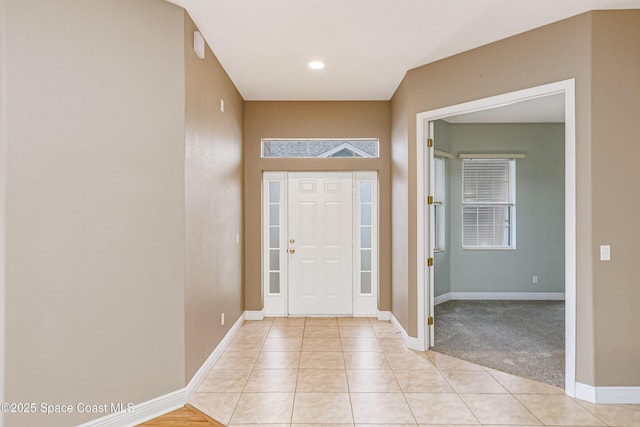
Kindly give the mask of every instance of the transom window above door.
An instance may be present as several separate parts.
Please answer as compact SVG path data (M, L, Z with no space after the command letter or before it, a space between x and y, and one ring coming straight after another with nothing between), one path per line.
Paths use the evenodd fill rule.
M311 138L299 139L284 139L264 138L262 141L262 158L379 158L379 140L375 138L329 139L315 139Z

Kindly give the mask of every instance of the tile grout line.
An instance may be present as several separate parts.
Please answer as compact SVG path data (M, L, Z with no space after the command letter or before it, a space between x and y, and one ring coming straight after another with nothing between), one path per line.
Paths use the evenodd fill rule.
M347 386L347 394L349 401L351 412L351 418L355 426L355 413L353 405L353 402L351 394L351 389L348 375L347 374L347 364L344 350L342 346L342 336L339 324L338 327L338 334L340 345L343 362L345 374L345 378Z
M582 408L590 414L600 421L606 426L610 426L612 425L608 423L603 419L593 412L591 411L586 407L580 404L576 398L571 398L578 406Z
M390 346L387 350L381 345L383 338L389 337L379 337L373 327L372 320L368 318L366 323L341 323L336 320L336 325L338 333L338 350L342 356L343 366L340 370L344 372L349 400L352 423L356 423L355 419L354 404L352 398L352 388L347 373L348 369L346 356L346 352L343 345L343 339L352 339L355 341L360 338L369 338L368 335L360 336L355 329L350 329L359 327L372 328L374 341L380 349L383 357L392 373L392 375L399 388L399 392L403 394L403 399L413 417L413 422L417 425L418 421L413 409L409 403L406 394L410 392L404 390L400 384L396 371L391 365L389 355L393 353L394 347ZM232 411L229 420L235 415L239 405L240 399L247 393L246 390L250 376L258 370L258 363L260 356L268 353L265 349L267 339L272 331L285 325L276 325L274 321L270 324L265 326L266 334L260 334L258 339L262 339L261 345L257 350L257 357L249 364L249 374ZM309 319L305 317L302 325L302 336L298 353L298 360L292 365L282 366L282 368L269 368L272 369L281 369L290 366L296 370L295 383L293 389L293 401L291 409L290 423L293 425L295 404L299 393L299 383L302 367L301 365L306 333L311 326L307 323ZM535 415L532 410L528 407L519 399L519 395L544 395L547 393L514 393L495 376L491 370L483 367L482 372L489 372L489 377L498 383L507 393L468 393L471 394L494 395L498 396L508 394L518 402L536 420L543 425L545 425L540 418ZM443 370L436 364L433 354L427 351L424 357L434 365L435 371L442 376L465 406L477 422L482 425L476 414L462 397L463 393L459 392L452 386L451 381L442 373L450 371ZM597 420L605 425L609 425L606 421L590 410L586 407L582 405L575 399L571 399L579 407L591 415ZM364 347L354 346L354 353L366 352L370 351L367 346ZM323 393L338 393L338 391L327 390ZM461 371L466 372L468 369L455 369L452 371ZM294 336L285 333L285 336L280 338L287 338ZM309 350L313 352L322 352L322 350ZM369 366L356 364L356 368L363 366ZM343 336L344 332L348 335L356 335L354 336ZM372 369L381 369L376 365ZM315 369L314 365L308 369ZM323 326L325 325L319 324L316 326ZM348 328L345 332L343 328ZM403 369L400 366L398 370Z
M487 370L486 372L488 372L490 376L502 386L509 394L512 398L526 409L534 418L540 422L540 425L545 425L545 423L538 417L534 414L532 410L528 407L521 401L517 398L516 393L514 393L504 384L496 377L492 374L492 372Z
M589 413L595 417L605 425L607 426L611 426L611 425L592 411L588 410L590 409L583 405L579 402L580 399L573 398L570 400L572 400L577 403L576 404Z
M249 374L234 408L231 415L229 419L229 424L235 413L242 398L245 393L245 390L250 378L254 372L257 364L257 360L260 358L260 354L263 353L263 349L272 327L273 327L273 320L267 329L266 334L264 334L262 340L262 344L259 349L256 358L250 368Z
M478 425L484 425L480 421L478 417L469 406L465 400L459 395L462 394L458 392L446 375L443 374L443 370L436 364L435 357L433 358L427 355L434 365L437 370L454 392L458 398L464 405L472 416L477 421Z
M238 407L238 406L250 377L253 371L253 368L257 362L257 358L259 357L260 351L259 349L258 351L258 355L254 361L249 369L249 373L240 392L238 396L238 399L232 409L228 420L225 424L230 424L233 417ZM214 365L208 374L214 369L216 365ZM266 338L263 338L263 346L264 344L264 339ZM225 353L227 352L226 350Z
M387 356L387 351L386 353L383 348L383 354L388 363L391 370L393 376L396 382L397 383L404 400L414 420L416 425L419 425L416 415L407 398L405 392L400 384L400 382L397 377L395 370L392 368Z
M297 398L298 390L298 383L300 375L300 365L302 356L302 352L304 345L304 337L306 329L306 318L305 318L302 330L302 336L299 353L300 357L298 359L296 377L296 383L294 388L293 399L291 410L290 421L290 425L294 424L293 423L293 419L295 406Z

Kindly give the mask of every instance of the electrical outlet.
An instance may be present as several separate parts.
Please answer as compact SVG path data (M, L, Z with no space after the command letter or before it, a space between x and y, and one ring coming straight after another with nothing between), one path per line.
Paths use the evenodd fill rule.
M223 312L221 315L220 323L221 321L221 326L224 326L225 322L225 315Z
M532 278L532 282L533 284L537 284L538 282L538 277L537 275L533 275Z

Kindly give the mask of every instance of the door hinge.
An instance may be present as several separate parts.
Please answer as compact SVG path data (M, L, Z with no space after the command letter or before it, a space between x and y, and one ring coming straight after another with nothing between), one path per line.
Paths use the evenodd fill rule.
M434 323L434 318L432 317L428 317L427 322L429 326L433 325Z
M427 144L429 148L433 147L433 140L432 138L428 138Z
M433 196L428 196L427 201L428 205L432 205L434 203L434 199Z
M434 259L430 257L427 261L427 265L430 267L434 265Z

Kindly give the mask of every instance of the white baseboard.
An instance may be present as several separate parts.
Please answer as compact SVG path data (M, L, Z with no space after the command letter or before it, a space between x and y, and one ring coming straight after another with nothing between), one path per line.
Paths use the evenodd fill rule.
M187 398L191 399L206 377L209 372L227 348L229 344L244 322L246 317L246 311L238 319L205 361L192 378L186 388L187 392Z
M245 320L252 321L260 321L264 319L265 318L265 314L264 309L263 310L257 311L245 311Z
M246 313L243 313L231 328L192 378L186 387L173 392L139 404L136 404L131 412L123 412L111 414L91 421L83 424L77 427L125 427L134 426L155 418L182 407L188 402L205 378L207 374L228 346L231 340L245 321Z
M626 387L606 386L596 387L580 383L576 383L575 394L575 398L597 404L640 404L640 387Z
M575 387L575 398L589 402L595 403L596 397L595 387L580 383L576 382Z
M379 311L378 309L377 314L377 319L381 321L387 321L391 320L391 312L389 311Z
M114 413L88 422L80 425L77 427L128 427L137 425L182 407L188 402L186 387L173 392L145 402L140 404L136 404L131 412L124 412Z
M397 330L401 333L402 339L406 346L411 349L419 351L424 351L426 346L422 343L420 339L408 336L408 334L399 322L391 312L390 314L391 318L391 322Z
M565 296L564 292L451 292L434 298L434 305L450 300L564 300Z
M452 299L452 295L450 292L439 296L434 297L434 305L438 305Z

